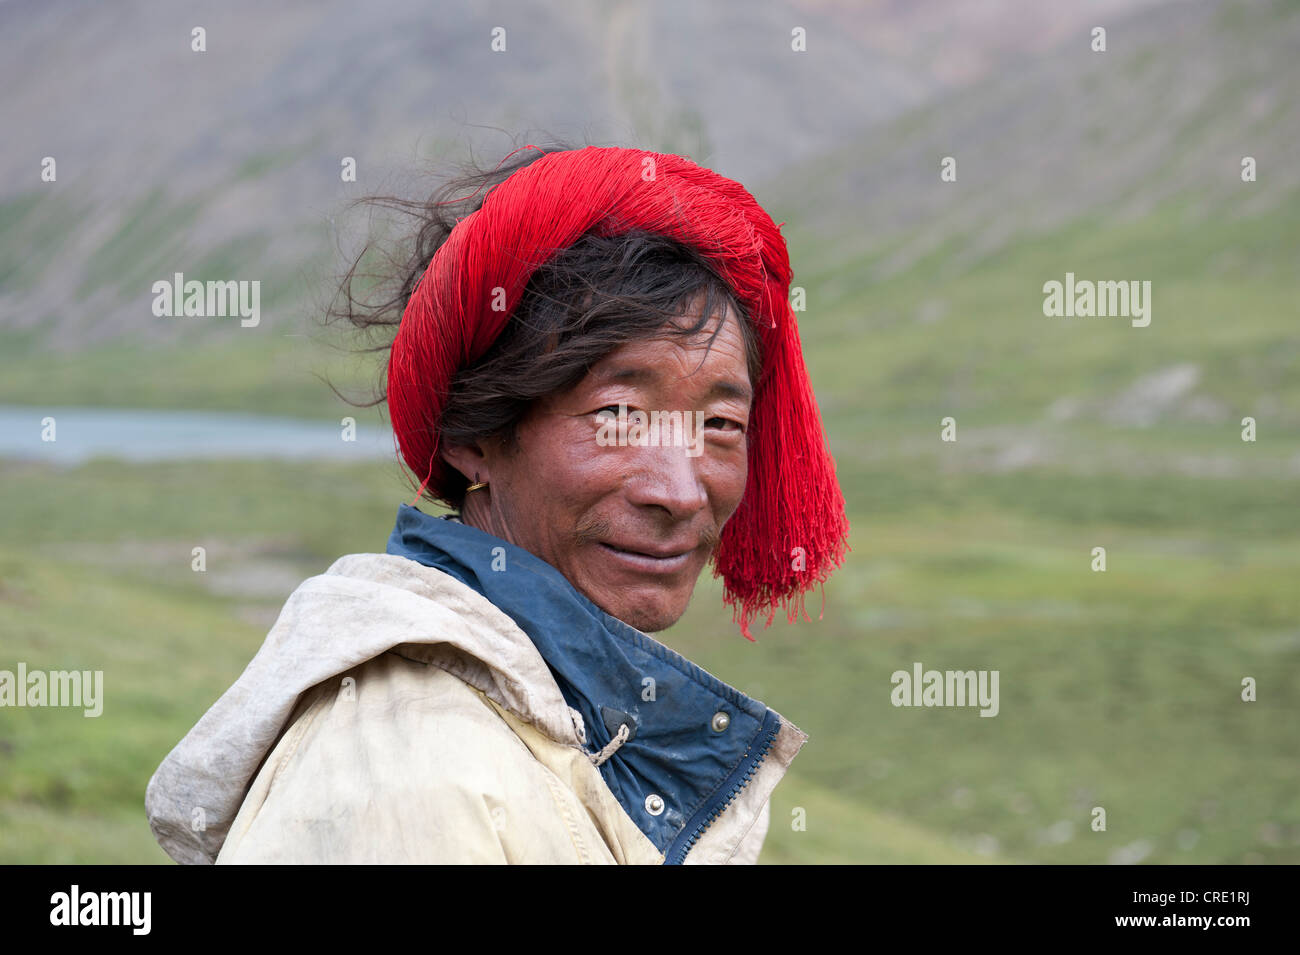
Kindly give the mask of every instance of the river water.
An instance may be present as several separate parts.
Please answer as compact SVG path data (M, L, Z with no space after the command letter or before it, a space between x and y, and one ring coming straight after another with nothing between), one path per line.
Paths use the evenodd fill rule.
M363 409L352 414L357 419L354 440L344 440L344 427L336 422L240 414L132 409L0 405L0 457L47 461L71 466L99 456L138 462L204 458L261 458L372 461L396 456L392 433L371 410Z

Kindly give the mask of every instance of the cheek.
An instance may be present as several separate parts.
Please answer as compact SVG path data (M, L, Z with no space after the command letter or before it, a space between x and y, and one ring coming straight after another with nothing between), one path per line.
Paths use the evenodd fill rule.
M546 461L545 468L525 477L545 495L561 498L560 507L575 512L581 512L596 501L619 489L627 472L628 460L619 454L620 448L601 448L583 435L565 443Z
M723 455L711 462L709 471L705 477L719 524L724 523L739 506L747 486L748 470L748 452L743 447Z
M617 453L620 449L599 447L590 432L579 422L556 421L553 426L535 431L522 443L517 456L511 463L511 485L514 492L514 517L526 523L543 524L543 534L560 531L580 517L597 500L616 490L620 486L626 466ZM567 514L570 520L561 520Z

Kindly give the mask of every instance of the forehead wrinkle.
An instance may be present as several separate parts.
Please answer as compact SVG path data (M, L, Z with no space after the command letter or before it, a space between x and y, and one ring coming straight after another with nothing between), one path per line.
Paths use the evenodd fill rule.
M654 367L635 365L616 365L610 370L603 371L596 376L598 383L621 383L652 386L662 383L666 376ZM752 400L752 388L742 383L730 380L717 380L709 387L704 397L710 399L717 397L738 399L747 402Z

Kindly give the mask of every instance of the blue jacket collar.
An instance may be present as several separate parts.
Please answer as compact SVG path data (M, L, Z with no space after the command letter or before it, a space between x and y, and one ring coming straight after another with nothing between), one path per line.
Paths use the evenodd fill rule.
M600 768L603 778L630 817L670 862L683 856L700 832L720 813L761 762L780 722L775 712L724 683L664 645L602 611L581 593L553 566L506 541L458 521L433 517L402 503L386 551L441 570L480 593L511 618L529 636L553 674L566 702L581 714L592 753L610 742L622 722L629 722L632 735ZM650 796L663 799L662 812L650 812L659 805Z

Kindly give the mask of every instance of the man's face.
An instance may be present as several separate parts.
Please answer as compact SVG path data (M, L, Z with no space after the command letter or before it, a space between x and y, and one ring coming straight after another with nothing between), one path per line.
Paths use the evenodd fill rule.
M662 630L680 619L726 522L741 502L747 475L747 437L752 391L738 317L731 311L715 340L706 345L716 321L694 340L676 336L628 343L606 357L573 390L539 403L520 425L514 450L493 443L483 448L483 479L490 489L467 497L466 518L554 565L583 594L607 613L647 633ZM471 518L470 506L489 510L477 520Z

